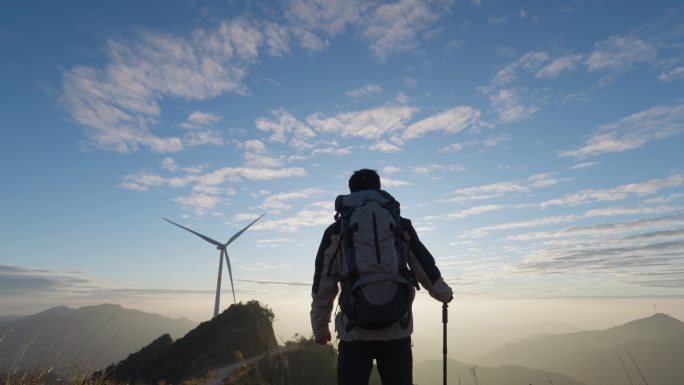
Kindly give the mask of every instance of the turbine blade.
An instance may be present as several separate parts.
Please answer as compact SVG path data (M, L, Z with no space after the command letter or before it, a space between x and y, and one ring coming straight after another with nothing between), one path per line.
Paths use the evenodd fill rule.
M227 265L230 279L231 287L232 292L234 300L234 304L236 304L236 300L234 286L231 266L229 258L227 251L224 250L226 263Z
M267 214L265 213L264 213L244 228L232 236L225 244L226 247L241 235L250 227L260 219Z
M224 246L219 242L214 240L206 236L180 225L169 220L170 219L162 218L165 220L170 223L188 231L194 234L210 243L211 243L217 246Z

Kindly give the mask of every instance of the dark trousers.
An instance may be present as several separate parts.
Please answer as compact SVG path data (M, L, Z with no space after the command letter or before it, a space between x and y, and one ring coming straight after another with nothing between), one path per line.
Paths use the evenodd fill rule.
M400 340L384 341L340 341L338 349L337 385L368 385L370 374L372 370L374 358L377 363L377 368L383 385L412 385L412 362L411 339L408 337Z

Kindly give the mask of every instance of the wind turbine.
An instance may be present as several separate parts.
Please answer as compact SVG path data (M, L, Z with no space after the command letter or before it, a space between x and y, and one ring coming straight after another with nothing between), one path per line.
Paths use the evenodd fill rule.
M228 254L226 248L230 244L256 222L263 217L267 213L264 213L244 228L236 233L225 243L221 243L215 240L176 223L168 219L164 218L163 219L172 224L190 232L210 243L215 245L220 252L219 266L217 284L214 313L214 318L218 315L220 296L222 272L222 267L224 254L230 278L231 288L235 304L236 302L231 266Z

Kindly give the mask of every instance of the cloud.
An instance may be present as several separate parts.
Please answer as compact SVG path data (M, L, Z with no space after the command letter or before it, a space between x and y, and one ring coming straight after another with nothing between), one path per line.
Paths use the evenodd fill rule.
M433 164L429 165L414 166L408 168L415 174L423 175L427 175L436 172L461 172L466 170L466 168L460 165L456 164L447 165L445 164Z
M209 130L205 130L203 131L194 131L186 133L183 137L183 141L187 146L194 147L192 146L209 145L220 146L224 144L223 138L221 136L217 131Z
M679 134L684 128L684 102L674 105L658 105L633 114L614 122L601 126L589 136L584 146L572 150L560 151L558 156L565 157L584 158L590 156L595 156L607 153L618 153L639 148L654 140L661 140Z
M520 10L507 15L501 16L491 16L488 20L488 24L493 25L503 24L513 19L518 19L523 20L527 18L530 14L522 7Z
M389 55L397 53L412 52L417 48L419 35L427 31L433 23L439 20L439 14L448 10L449 5L441 4L445 9L440 10L440 1L400 0L394 3L381 5L370 12L363 20L360 34L362 39L367 42L373 55L380 60L386 60Z
M195 111L188 116L186 122L182 123L181 127L189 129L196 128L201 128L212 124L217 122L221 119L218 115L201 111Z
M257 223L252 228L256 230L269 230L289 233L296 232L303 227L311 227L326 226L332 223L334 219L334 208L333 202L315 202L308 205L293 216L277 219L271 219Z
M574 193L567 194L559 198L551 199L537 204L541 208L546 208L554 206L569 206L594 202L603 202L621 200L631 196L643 196L653 194L663 189L680 186L684 181L684 175L680 174L675 174L663 179L654 179L640 183L633 183L622 185L608 189L587 189Z
M677 80L684 79L684 66L680 66L668 70L663 72L658 76L658 80L665 82L671 82Z
M458 202L474 200L481 200L499 198L509 193L520 193L529 191L530 188L518 182L497 182L493 183L474 187L461 188L453 191L450 198L446 201L453 202Z
M316 133L308 126L297 119L283 108L270 111L274 119L260 118L255 121L256 127L262 131L271 133L269 140L276 142L286 142L289 138L291 145L296 144L297 146L306 148L311 147L310 140L316 137Z
M599 237L605 240L605 237L615 235L638 231L646 231L658 228L684 225L684 215L674 215L665 217L642 219L626 222L603 223L598 225L573 227L552 231L525 233L507 237L508 240L513 240L524 241L555 238L572 237L582 237L583 241L587 237Z
M293 241L292 239L288 238L279 238L277 239L261 239L256 241L256 246L258 247L262 247L271 248L280 247L285 243L292 243Z
M502 123L510 123L523 120L537 112L538 108L535 106L527 106L523 105L518 90L512 89L501 89L494 93L488 96L493 110L499 117L499 121Z
M393 166L387 166L382 169L383 174L389 174L387 175L395 174L401 172L401 169L397 167Z
M574 165L569 168L573 170L588 168L589 167L590 167L600 164L600 162L596 161L592 161L594 162L585 162L577 164Z
M345 112L332 117L327 117L321 113L317 113L310 115L307 119L307 123L319 133L336 134L346 138L353 137L357 137L376 140L385 134L403 130L406 126L406 122L410 119L416 110L415 108L402 106L385 106L356 112Z
M124 153L136 151L141 147L147 147L156 152L170 152L183 150L183 141L177 137L163 137L153 134L151 128L157 124L161 113L160 101L167 97L197 100L212 98L227 92L242 94L247 91L242 83L249 67L258 57L258 50L262 43L263 37L258 27L245 19L236 19L223 22L214 29L200 29L184 36L142 31L130 40L110 40L106 49L107 61L102 69L80 65L63 71L61 102L74 121L83 126L90 146Z
M404 187L414 185L410 182L401 180L392 179L385 177L383 177L381 182L384 188L385 187Z
M390 143L386 141L380 141L370 146L369 149L373 151L386 152L400 152L402 151L400 147L394 144Z
M572 71L576 69L584 57L583 55L579 54L572 55L568 55L554 59L552 62L545 66L535 73L535 77L540 78L555 78L563 74L563 73Z
M458 212L448 214L448 218L463 218L471 216L477 215L488 212L499 211L507 206L488 204L490 205L484 205L472 207Z
M542 67L550 58L549 54L544 51L533 51L527 53L498 71L492 81L492 86L504 86L518 79L518 72L523 70L529 73L533 73L539 71Z
M284 192L275 194L268 196L260 206L261 209L272 210L281 210L288 209L292 207L288 202L295 200L300 200L309 199L315 196L320 195L323 191L317 188L308 188L302 190L290 192Z
M419 121L410 125L403 133L402 138L405 140L413 139L435 131L441 131L452 134L458 133L469 127L471 127L477 124L480 112L468 106L459 106L443 112L442 112Z
M52 270L35 269L16 266L4 265L0 265L0 296L49 293L79 290L88 287L91 283L90 279L86 278L79 273L71 272L63 272Z
M612 36L602 42L596 44L595 49L586 60L585 63L589 71L597 71L601 70L620 71L625 70L637 64L651 62L657 57L657 49L652 45L637 37L631 36Z
M575 215L564 215L562 216L553 216L537 218L529 220L517 221L487 226L479 227L469 231L468 231L458 238L476 238L485 236L494 231L509 230L524 228L531 228L546 225L565 223L576 221L578 217Z
M118 186L125 189L143 192L162 187L181 188L192 186L190 194L174 198L174 202L192 209L199 214L203 214L223 203L228 203L227 197L235 194L234 190L228 189L227 183L237 183L243 180L264 181L294 177L306 175L306 171L301 167L288 168L282 167L274 168L246 165L242 167L221 167L212 171L195 173L185 169L186 175L166 177L150 173L141 173L126 175Z
M636 215L659 214L669 213L682 210L684 207L664 206L639 206L635 207L631 206L615 206L611 207L607 207L589 210L585 213L585 217L594 217L617 216Z
M360 88L345 92L347 95L355 98L372 95L373 94L382 93L382 88L376 84L370 83Z
M345 2L341 2L334 0L290 0L287 4L285 11L285 16L294 30L295 35L303 46L310 49L322 48L319 44L326 44L314 33L322 33L326 37L333 37L343 32L348 25L352 25L358 23L368 6L366 3L360 0L352 0ZM312 44L313 37L321 43L316 44Z

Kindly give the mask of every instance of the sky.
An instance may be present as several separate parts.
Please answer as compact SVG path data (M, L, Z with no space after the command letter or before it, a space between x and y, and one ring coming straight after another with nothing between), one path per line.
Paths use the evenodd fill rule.
M162 220L169 219L222 242L263 213L268 213L229 247L238 302L257 298L275 309L284 338L295 332L309 335L308 310L315 255L324 229L333 221L335 196L347 193L347 179L355 169L372 168L380 173L383 187L399 201L455 292L455 310L475 326L490 318L550 320L601 327L660 311L684 318L684 8L676 1L467 1L447 0L351 1L317 0L264 1L6 1L0 7L0 212L0 314L28 314L59 305L77 306L108 302L201 322L212 316L219 253L212 245ZM427 322L439 322L439 306L421 291L417 300L421 308L435 307ZM230 284L224 274L221 309L231 304Z

